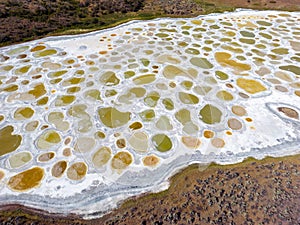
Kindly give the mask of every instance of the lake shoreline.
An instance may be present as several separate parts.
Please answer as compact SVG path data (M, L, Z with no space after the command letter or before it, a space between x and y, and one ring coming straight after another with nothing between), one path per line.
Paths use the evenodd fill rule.
M236 213L239 210L244 210L245 214L230 217L228 215L224 217L231 221L238 223L247 219L256 223L268 220L274 224L281 222L289 221L296 224L300 209L295 206L299 205L300 188L299 190L300 180L299 176L300 164L300 155L298 155L275 158L271 157L267 157L261 160L257 160L253 158L249 158L240 163L227 165L220 165L213 163L206 167L197 164L193 164L180 171L170 178L170 188L165 191L157 193L148 193L126 200L117 208L100 218L87 220L73 214L69 215L53 214L44 211L26 207L19 205L13 205L1 206L0 211L0 218L1 224L18 224L20 223L51 224L143 224L143 221L153 224L157 221L169 224L174 220L180 222L184 222L182 215L187 213L187 211L193 211L205 215L213 215L213 211L217 211L226 206L226 199L230 197L232 206L235 201L237 202L231 210ZM284 218L280 218L280 212L287 208L291 210ZM206 216L194 220L205 224L209 224ZM265 213L260 217L256 215L265 207ZM186 215L191 219L196 218L197 214L193 215ZM205 191L208 192L205 196L212 196L209 199L202 196ZM226 198L220 197L220 190ZM223 190L218 188L219 185L223 186ZM181 215L178 219L173 215ZM211 220L215 220L214 216L211 216ZM168 213L173 216L166 217ZM251 206L256 202L256 206ZM272 211L276 210L278 214ZM160 214L157 212L164 212Z

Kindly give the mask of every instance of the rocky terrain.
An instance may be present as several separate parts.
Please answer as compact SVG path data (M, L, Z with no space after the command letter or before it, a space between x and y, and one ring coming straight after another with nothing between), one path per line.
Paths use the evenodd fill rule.
M89 220L83 220L73 215L66 217L62 215L53 215L26 208L15 206L4 207L0 212L0 223L4 225L13 224L33 224L38 225L47 224L105 224L109 225L124 224L139 224L143 225L150 224L156 225L169 224L289 224L294 225L300 223L300 155L282 158L267 158L260 161L249 159L242 163L224 166L213 164L204 170L200 165L192 165L171 178L171 185L169 189L157 194L148 194L128 200L119 208L99 219Z
M60 0L49 1L45 0L35 0L31 1L23 0L0 0L0 46L2 46L38 38L48 35L53 35L84 32L103 28L132 19L148 19L165 16L195 16L201 14L206 14L212 12L220 12L234 9L240 7L258 9L300 10L300 0L291 1L277 0L223 0L146 0L68 0L64 1Z

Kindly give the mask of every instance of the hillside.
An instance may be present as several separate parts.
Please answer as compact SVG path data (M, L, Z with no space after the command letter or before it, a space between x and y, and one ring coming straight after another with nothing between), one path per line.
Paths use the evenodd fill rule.
M201 14L206 14L212 12L220 12L234 9L240 7L259 9L261 8L274 9L295 10L300 9L300 1L271 0L267 1L263 0L259 1L255 0L227 0L223 1L217 0L153 0L57 0L50 1L46 0L0 0L0 46L2 46L34 39L48 35L70 34L100 29L133 19L149 19L157 17L170 16L195 16Z

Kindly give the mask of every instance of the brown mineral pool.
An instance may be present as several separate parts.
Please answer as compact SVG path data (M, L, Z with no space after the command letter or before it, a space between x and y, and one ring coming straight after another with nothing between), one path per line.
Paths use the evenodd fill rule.
M9 179L8 183L8 187L16 191L26 191L39 186L44 176L44 169L43 169L39 167L34 167L30 169L17 174Z
M13 126L5 126L7 127L3 127L0 131L0 156L7 154L16 150L20 145L22 140L22 136L21 135L13 134L14 129Z
M206 138L213 138L215 134L214 133L214 132L210 130L206 130L203 132L203 136Z
M73 163L67 170L67 177L71 180L77 181L82 179L84 178L86 174L88 169L87 165L83 162L75 162L77 163Z
M233 105L231 109L234 114L238 116L245 116L247 112L246 111L244 107L236 105Z
M63 155L66 157L72 156L72 152L70 148L65 148L63 151Z
M220 99L226 101L230 101L234 99L232 98L234 98L232 94L224 90L220 90L222 91L217 92L216 96Z
M108 163L112 155L112 152L110 148L108 147L101 147L93 154L92 159L93 164L96 168L101 167Z
M196 137L188 136L183 136L181 140L183 144L187 147L191 149L198 149L200 147L201 143L200 139Z
M137 130L143 127L142 123L138 122L134 122L128 127L133 130Z
M34 89L29 90L28 93L32 95L37 99L47 93L46 89L44 85L45 84L40 83L38 84L37 84L32 88Z
M133 158L131 154L129 152L125 151L121 151L117 153L113 156L111 163L112 168L118 170L122 170L126 168L133 162Z
M63 160L64 161L59 161L54 164L51 170L51 172L52 176L57 178L61 177L64 173L67 167L67 162Z
M126 147L126 140L123 138L119 139L116 141L116 143L117 147L121 149Z
M211 140L212 145L217 148L223 148L225 145L225 143L223 139L219 138L215 138Z
M242 78L238 78L237 81L237 85L248 93L251 94L255 94L267 90L265 86L260 83L260 82L255 80Z
M145 156L142 161L144 162L142 163L146 166L151 167L155 167L158 163L159 165L160 160L157 156L153 155L148 155L150 156Z
M29 50L32 52L40 51L45 49L47 47L43 45L38 45L36 46L35 46L31 49Z
M238 62L230 58L232 57L231 54L224 52L216 52L215 54L215 58L218 63L222 66L225 67L229 67L237 71L237 72L241 72L251 70L251 66L247 64L241 63Z
M41 162L47 162L55 157L55 153L53 152L46 152L48 153L44 153L38 156L38 161Z
M295 110L291 108L287 107L278 107L278 111L281 112L288 117L295 119L299 119L299 113Z
M231 128L233 130L240 130L242 128L242 124L239 120L234 118L230 118L227 123L229 128Z

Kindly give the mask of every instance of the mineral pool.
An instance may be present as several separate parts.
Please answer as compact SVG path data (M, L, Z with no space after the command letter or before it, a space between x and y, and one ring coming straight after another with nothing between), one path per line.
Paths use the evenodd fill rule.
M194 162L203 163L216 162L224 164L238 162L250 156L261 158L265 156L279 156L299 153L300 73L300 13L269 11L249 11L242 10L232 13L216 14L186 19L160 19L149 21L134 21L112 29L74 36L50 37L26 43L0 48L0 166L1 204L18 203L52 212L86 214L101 213L114 207L117 202L130 196L149 191L156 191L166 187L168 178L180 168Z

